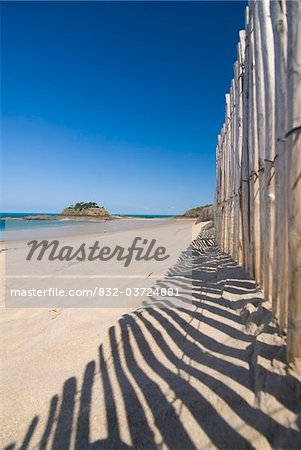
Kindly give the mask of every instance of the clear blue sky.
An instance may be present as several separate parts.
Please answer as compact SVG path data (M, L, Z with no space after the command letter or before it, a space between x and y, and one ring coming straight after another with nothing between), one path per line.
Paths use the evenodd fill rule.
M2 129L4 192L3 212L56 212L75 201L97 201L114 213L141 213L170 214L183 213L187 208L213 201L215 182L215 155L216 139L224 118L224 95L228 91L233 72L239 30L244 28L244 14L245 2L94 2L1 2L2 37Z

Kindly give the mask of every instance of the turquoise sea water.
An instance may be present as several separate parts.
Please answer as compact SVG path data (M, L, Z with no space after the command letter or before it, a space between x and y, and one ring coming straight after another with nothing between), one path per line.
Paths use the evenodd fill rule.
M16 236L18 232L22 232L22 236L26 232L35 233L39 233L43 230L48 230L49 232L61 229L69 232L72 229L83 227L86 223L90 230L97 230L102 228L101 223L103 222L95 223L83 222L68 220L61 221L43 220L2 220L6 217L14 218L18 219L26 216L45 215L56 216L56 213L29 213L31 212L17 213L5 212L0 214L0 238L5 238L5 236L11 235ZM174 216L162 215L143 215L123 214L121 216L148 219L167 219ZM113 224L109 227L112 228Z
M0 213L0 231L14 231L28 229L32 229L50 227L57 227L69 225L78 225L80 222L72 221L62 221L40 220L8 220L6 221L2 219L6 217L21 218L27 216L31 216L42 215L39 213ZM51 216L55 216L58 214L46 214Z

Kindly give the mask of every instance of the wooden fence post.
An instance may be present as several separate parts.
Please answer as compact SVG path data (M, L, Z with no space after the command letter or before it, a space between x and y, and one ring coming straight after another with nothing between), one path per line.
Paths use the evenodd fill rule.
M287 56L288 66L287 90L288 94L287 111L287 147L289 184L288 201L288 239L289 277L288 281L289 291L288 316L288 356L291 361L301 357L301 107L301 4L297 1L289 1L287 4L287 14L288 36L287 44L288 52Z
M237 181L238 185L238 199L239 221L239 237L238 260L239 264L244 265L244 254L245 248L243 228L243 224L242 201L242 157L243 135L243 85L244 75L245 53L245 31L241 31L239 34L240 39L237 50L238 52L238 65L239 69L238 82L238 127L237 131L238 135L237 140L238 164L238 177Z
M244 65L245 67L243 81L243 96L242 107L243 111L242 116L243 139L242 146L241 171L241 181L242 185L241 194L242 216L242 223L244 247L243 264L248 272L250 268L249 248L250 250L249 235L249 204L248 200L249 196L248 163L249 159L248 154L248 132L247 134L248 126L248 79L249 75L247 70L249 57L249 35L250 31L249 26L249 10L246 8L246 33L245 52Z
M264 85L263 59L261 47L261 35L258 14L258 2L254 1L252 4L253 19L254 41L254 58L256 70L255 72L256 76L255 86L256 92L256 108L257 130L258 162L257 166L258 170L259 195L260 217L260 263L261 283L264 287L267 283L267 268L264 262L266 259L266 249L265 245L267 240L266 235L266 213L265 180L265 170L264 166L265 152L265 122L266 118L264 96L265 98Z
M287 209L288 187L287 154L285 136L287 129L287 33L286 0L278 0L271 2L271 15L274 38L275 64L275 76L277 76L277 81L275 85L275 194L275 225L274 248L273 283L273 312L278 318L281 329L287 327L288 277L288 222Z
M249 157L250 165L249 169L250 189L250 240L252 247L253 274L257 283L260 284L261 280L260 244L260 205L259 190L258 167L258 139L256 107L256 67L255 60L254 37L254 18L252 14L250 18L250 28L251 28L249 44L249 127L248 131L249 137Z
M275 81L274 58L274 47L272 25L270 15L270 4L269 0L257 1L258 9L258 18L260 27L261 43L261 50L263 58L264 101L265 105L265 149L264 166L265 218L265 255L264 261L265 271L264 290L266 300L272 301L272 280L274 237L274 229L275 225L274 216L275 185L274 174L275 143L274 139L275 135L275 107L274 103Z

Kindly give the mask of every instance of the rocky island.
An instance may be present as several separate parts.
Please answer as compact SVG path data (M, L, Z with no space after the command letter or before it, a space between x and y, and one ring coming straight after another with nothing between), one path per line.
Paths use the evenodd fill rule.
M65 221L69 220L76 221L85 221L94 222L113 219L118 218L118 216L113 216L103 207L94 202L80 202L65 208L62 210L61 214L55 215L42 214L36 215L31 215L20 217L4 217L0 219L4 221L7 220L38 220Z
M103 218L101 219L108 218L112 218L111 214L103 207L94 202L80 202L70 206L64 209L61 214L63 216L72 216L72 220L75 217L83 217Z

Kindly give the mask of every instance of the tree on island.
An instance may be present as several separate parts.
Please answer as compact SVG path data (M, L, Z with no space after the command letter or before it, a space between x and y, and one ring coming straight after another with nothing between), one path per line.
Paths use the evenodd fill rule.
M104 207L100 206L95 202L79 202L74 205L69 206L68 209L72 209L80 211L83 210L91 208L95 208L99 209Z

